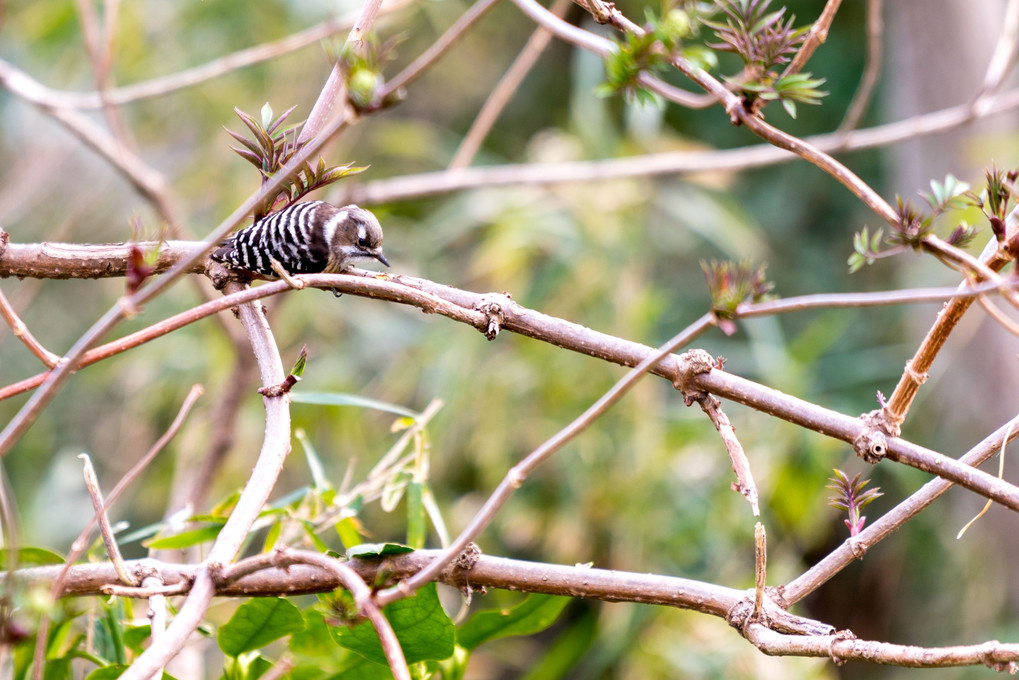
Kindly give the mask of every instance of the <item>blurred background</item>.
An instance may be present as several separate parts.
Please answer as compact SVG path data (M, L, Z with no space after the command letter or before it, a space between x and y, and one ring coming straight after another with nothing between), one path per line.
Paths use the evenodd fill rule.
M519 304L621 337L656 346L710 309L700 261L747 258L766 264L777 296L957 284L959 276L930 259L907 253L848 274L853 232L883 225L840 185L803 161L745 171L476 189L370 206L382 220L392 270L479 292L508 291ZM436 398L445 404L430 425L430 484L451 532L463 527L511 465L574 418L622 375L624 369L505 332L491 343L473 329L409 308L310 290L269 301L275 337L288 367L306 343L311 357L299 390L358 394L419 411ZM528 480L478 543L487 554L687 577L743 589L753 585L753 519L743 498L732 492L729 460L710 422L665 382L650 378ZM207 390L179 437L122 499L115 517L136 529L162 520L175 478L200 467L220 424L216 409L236 388L245 390L233 443L210 492L209 507L242 485L261 445L263 410L253 367L239 380L225 313L79 372L3 463L16 497L25 543L64 552L91 511L75 455L88 451L108 489L167 428L192 383ZM797 609L864 638L919 645L967 644L1019 635L1016 516L996 507L959 542L954 537L983 501L956 489L822 589ZM900 677L908 670L763 656L718 619L663 608L579 601L545 634L486 645L471 664L473 678L768 678ZM254 170L232 152L224 126L242 131L233 106L255 115L265 103L306 117L332 65L326 47L319 43L187 88L125 105L122 113L141 157L166 177L183 232L201 238L258 187ZM582 160L759 144L747 130L731 126L718 106L698 112L595 96L605 74L600 59L553 40L487 137L474 165ZM877 407L877 390L889 395L939 306L814 311L740 322L737 334L708 333L696 345L726 358L726 370L852 416ZM128 241L134 215L150 239L160 235L159 215L119 174L44 113L0 89L0 225L14 241ZM370 169L315 197L341 202L362 183L446 168L488 94L529 37L534 25L510 3L501 3L407 91L405 102L362 119L326 151L327 162L370 164ZM769 540L769 584L784 584L848 536L825 486L835 467L870 476L885 494L864 513L874 518L916 490L928 476L890 463L867 469L845 445L733 404L725 405L753 465ZM877 93L862 122L868 126L967 102L978 91L1005 15L1005 2L896 0L882 11L885 51ZM198 65L358 9L357 3L271 0L255 3L181 1L122 4L112 72L114 84L130 84ZM904 437L948 455L958 456L1016 413L1016 341L973 309L947 345L906 421ZM1015 112L942 134L839 157L890 201L897 193L911 200L949 172L981 189L985 166L1016 166ZM64 0L10 0L1 7L0 56L54 89L94 90L75 4ZM831 94L818 106L799 105L797 120L772 105L767 121L799 136L837 128L864 70L866 3L846 2L808 68ZM2 281L0 286L46 348L62 353L123 293L122 279L92 281ZM293 404L294 426L304 429L337 485L350 464L358 480L395 440L392 414L359 408ZM422 0L378 19L382 38L401 37L388 77L421 53L470 5L460 0ZM115 332L128 333L203 301L195 286L182 281ZM4 327L0 332L0 379L5 384L33 375L42 367ZM405 514L369 504L359 516L369 540L404 540ZM310 484L310 473L297 441L275 497ZM816 19L820 2L789 2L798 26ZM937 678L983 676L987 669L926 671ZM0 402L0 420L8 421L28 396ZM634 21L643 17L643 4L622 0L617 6ZM609 36L573 6L567 19ZM978 254L990 232L983 228L971 251ZM491 594L483 605L513 600L509 594ZM146 553L135 543L124 546L131 557Z

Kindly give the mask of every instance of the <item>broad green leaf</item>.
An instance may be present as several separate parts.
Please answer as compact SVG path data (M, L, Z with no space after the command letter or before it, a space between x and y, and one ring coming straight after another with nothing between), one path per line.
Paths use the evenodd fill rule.
M457 634L457 642L461 646L471 651L484 642L501 637L529 635L539 632L552 624L571 599L567 597L538 594L531 594L519 604L508 610L490 610L477 613L459 628Z
M419 590L413 597L398 601L384 608L384 614L395 632L408 664L420 661L445 659L453 654L455 633L453 624L439 602L436 584L432 583ZM342 627L331 629L338 645L380 664L386 664L386 659L377 634L370 622L366 621L352 627Z
M315 677L320 678L329 673L334 673L338 671L353 658L361 658L336 648L329 625L325 623L323 614L318 608L310 608L304 612L305 626L303 630L295 633L290 637L288 644L289 649L299 661L299 665L314 664L321 672Z
M298 608L283 598L255 598L241 605L228 622L220 628L217 638L221 651L231 656L237 656L244 652L258 649L281 637L303 630L304 626L304 619Z
M290 393L291 401L295 403L342 406L354 406L382 411L413 418L417 418L420 414L405 407L349 393L304 392L295 390Z
M405 545L393 543L364 543L351 547L346 550L346 555L347 559L362 558L381 557L406 553L415 551L412 547Z

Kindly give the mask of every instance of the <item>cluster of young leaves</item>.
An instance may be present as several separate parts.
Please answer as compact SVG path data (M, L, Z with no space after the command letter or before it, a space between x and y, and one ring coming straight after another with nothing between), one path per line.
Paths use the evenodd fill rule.
M780 101L790 117L796 118L796 103L817 104L827 93L819 88L826 80L812 77L808 72L781 74L774 69L786 63L802 44L810 27L793 28L794 16L784 20L785 8L767 12L771 0L727 0L721 3L725 21L704 21L705 25L712 29L721 42L707 44L710 48L738 54L744 63L744 71L738 76L725 78L742 95L749 107L759 107L765 102Z
M860 473L856 474L851 480L842 470L834 469L835 476L828 480L832 483L825 487L831 489L836 492L829 500L829 505L847 512L848 518L843 520L853 537L857 536L865 526L866 517L860 513L864 507L882 495L878 487L870 489L864 489L870 480L860 481Z
M742 74L725 78L751 108L758 109L769 101L780 101L787 112L795 119L797 103L816 104L828 93L819 88L825 81L805 72L781 74L774 69L788 61L804 41L809 27L793 28L794 18L785 19L785 8L769 12L770 0L725 0L715 3L689 1L678 3L667 0L660 17L647 9L643 35L628 34L617 41L617 49L605 59L606 81L595 92L601 96L620 94L642 102L655 101L655 95L639 86L639 76L644 73L652 74L664 70L674 57L680 56L706 71L717 68L719 62L714 50L735 53L745 62ZM685 39L697 35L701 25L711 29L720 42L695 45L683 44ZM712 19L721 10L725 20L717 21Z
M756 302L762 300L772 290L773 285L765 276L766 265L762 264L756 267L748 260L738 262L713 260L709 262L702 261L701 265L708 287L712 302L712 311L718 320L719 328L729 336L736 331L734 319L739 305L748 301Z
M1015 170L1006 172L993 165L985 171L986 185L985 190L979 195L972 195L974 202L981 210L989 222L996 239L1000 243L1006 239L1006 217L1013 198L1013 187L1019 172Z
M616 50L605 59L606 81L595 90L596 96L605 97L621 94L629 100L635 100L642 103L652 103L657 101L654 94L640 86L638 79L642 73L654 74L663 71L675 55L681 54L708 68L717 64L711 51L699 46L684 48L682 40L696 33L705 16L714 12L711 3L697 3L674 6L667 2L659 17L652 8L645 8L644 34L640 35L628 34L617 40Z
M872 234L866 227L854 235L853 247L854 251L848 260L850 272L854 272L880 258L888 257L910 249L920 249L924 238L933 233L937 219L946 212L982 204L983 200L970 192L970 185L949 174L942 183L931 179L931 193L920 192L930 209L923 216L912 203L897 197L898 225L886 236L881 228ZM977 228L961 220L944 241L961 248L969 244L977 233ZM883 244L891 247L882 249Z
M397 46L406 38L402 35L396 35L381 42L376 33L369 33L361 43L346 42L336 57L346 77L347 99L356 111L360 113L369 112L392 105L404 97L404 92L395 92L383 99L385 80L383 73L385 67L395 59Z
M225 130L244 147L230 147L239 155L257 168L264 184L279 172L310 140L299 141L298 133L303 123L284 126L284 122L296 107L292 107L275 119L271 106L267 103L262 107L259 121L236 107L235 112L251 133L252 139L231 130ZM353 163L327 167L324 159L320 158L317 167L305 162L298 172L254 209L254 217L256 221L299 200L310 192L329 185L346 176L363 172L368 167L355 167Z

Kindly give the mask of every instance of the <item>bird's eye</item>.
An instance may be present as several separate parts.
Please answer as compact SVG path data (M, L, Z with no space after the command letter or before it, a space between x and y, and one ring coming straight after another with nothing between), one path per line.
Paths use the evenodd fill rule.
M365 237L360 237L358 240L358 246L362 248L369 248L369 242L367 238Z

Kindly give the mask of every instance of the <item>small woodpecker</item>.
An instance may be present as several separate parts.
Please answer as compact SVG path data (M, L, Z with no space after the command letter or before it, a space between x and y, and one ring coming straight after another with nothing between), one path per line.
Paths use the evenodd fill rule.
M382 252L383 233L377 218L369 211L352 204L339 208L321 200L296 203L237 232L211 255L212 259L223 263L232 268L247 270L270 276L277 276L271 262L274 258L288 274L323 273L337 273L350 267L356 260L374 259L389 267L388 262Z

